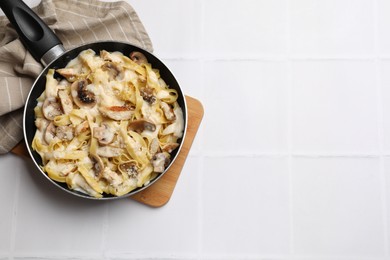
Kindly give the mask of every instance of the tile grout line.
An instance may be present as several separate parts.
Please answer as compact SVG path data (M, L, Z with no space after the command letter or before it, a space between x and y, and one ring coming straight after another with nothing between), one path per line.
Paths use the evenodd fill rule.
M362 61L376 61L374 60L389 61L390 59L390 55L359 55L350 56L334 55L316 55L292 54L290 53L286 55L276 55L254 54L246 56L227 56L229 55L221 56L203 56L201 59L204 61L225 61L236 62L247 61L270 62L297 61ZM166 54L168 55L161 55L163 60L174 61L198 61L200 56L187 55L189 56L177 56Z
M390 153L368 152L340 152L318 151L304 151L288 152L290 151L282 152L240 152L218 151L206 151L201 153L199 152L195 152L190 156L195 157L215 158L228 157L255 158L259 158L263 157L268 158L279 158L288 157L290 154L292 157L309 158L370 158L377 158L381 156L386 157L390 157Z
M198 187L197 191L199 200L198 201L198 233L197 248L198 246L197 255L197 259L202 259L203 251L203 228L204 226L203 221L204 213L202 185L203 181L204 167L204 163L205 157L202 149L204 145L203 139L204 133L202 127L198 132L200 140L199 145L199 151L200 151L199 155L198 182ZM200 81L201 83L200 98L204 98L205 72L205 59L203 53L204 48L205 22L205 1L203 0L200 3L200 48L202 55L197 60L200 64L200 74L201 76Z
M389 239L388 226L387 221L388 217L387 210L388 212L387 203L387 189L386 185L385 162L385 155L382 153L384 144L383 145L384 140L383 119L383 113L379 111L383 107L381 103L383 103L382 102L378 100L378 113L379 113L378 118L378 132L380 147L381 155L379 156L380 166L381 193L382 207L383 214L382 212L384 231L383 230L384 242L384 247L385 255L389 257L389 250L388 243ZM379 85L378 90L379 95L378 93L379 99L381 96L381 88ZM374 65L376 66L376 70L378 70L379 65Z
M198 199L198 239L197 244L198 242L198 248L197 255L198 259L202 259L203 249L203 226L204 228L203 221L204 213L203 208L204 210L203 203L203 198L202 185L203 181L204 163L204 158L202 155L199 159L198 178L198 189L197 189L199 201Z
M388 216L387 199L387 190L385 169L384 140L384 120L382 94L383 94L381 82L382 80L382 76L379 55L379 45L378 10L378 2L379 1L375 0L373 4L374 6L373 10L374 14L374 52L376 57L375 61L375 81L377 92L377 102L378 124L378 137L380 156L379 158L380 162L381 198L382 202L382 210L383 226L384 250L385 256L389 256L389 237L387 220Z
M203 198L202 185L203 181L204 165L205 155L201 152L199 157L198 180L198 189L197 189L199 201L198 199L198 242L198 259L202 259L203 247L203 219L204 215L203 210ZM198 137L200 140L199 145L199 149L202 151L204 137L203 139L203 130L199 128L198 133ZM201 75L203 75L204 71L204 66L202 62L201 69Z
M287 159L289 192L289 231L289 252L292 257L295 253L294 242L294 230L293 226L294 222L293 211L294 213L293 200L293 173L292 169L293 163L292 134L293 112L292 114L293 102L292 98L293 84L293 69L291 45L292 45L291 27L290 23L291 17L291 1L286 0L286 8L285 10L287 19L286 26L286 50L287 58L286 62L287 68L287 112L287 143L288 155Z

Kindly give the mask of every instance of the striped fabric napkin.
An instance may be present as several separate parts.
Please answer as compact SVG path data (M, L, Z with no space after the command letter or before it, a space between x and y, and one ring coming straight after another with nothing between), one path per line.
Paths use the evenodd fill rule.
M69 49L85 43L103 40L114 40L128 42L152 52L152 44L142 23L133 8L127 2L101 2L97 0L43 0L40 4L33 9L55 32L63 43L65 48ZM0 154L5 154L21 141L23 137L22 121L23 113L23 108L30 90L35 79L40 73L43 68L26 50L20 42L16 33L9 24L8 19L2 15L0 19Z

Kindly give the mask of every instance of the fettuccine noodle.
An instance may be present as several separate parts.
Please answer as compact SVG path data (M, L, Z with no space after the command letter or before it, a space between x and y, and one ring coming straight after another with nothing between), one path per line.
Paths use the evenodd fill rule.
M32 144L33 149L42 157L42 169L53 180L67 184L70 189L98 198L106 194L120 196L146 184L165 170L170 161L171 152L179 146L179 139L183 137L184 125L183 112L177 101L178 95L177 91L169 88L160 75L158 70L152 68L142 53L134 52L128 57L119 52L101 51L98 56L93 50L89 49L82 52L63 69L50 69L46 77L46 87L44 93L38 98L35 113L37 130Z

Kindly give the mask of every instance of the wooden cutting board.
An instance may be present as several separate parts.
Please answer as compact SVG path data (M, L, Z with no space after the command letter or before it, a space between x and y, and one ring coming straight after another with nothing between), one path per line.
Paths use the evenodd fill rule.
M132 199L149 206L156 207L160 207L166 204L170 200L176 185L195 137L203 117L204 113L203 107L200 101L192 97L186 96L186 99L188 111L188 126L184 142L181 150L175 161L171 166L168 172L165 173L156 183L144 190L130 197ZM24 156L30 158L24 142L20 142L11 152L17 155Z

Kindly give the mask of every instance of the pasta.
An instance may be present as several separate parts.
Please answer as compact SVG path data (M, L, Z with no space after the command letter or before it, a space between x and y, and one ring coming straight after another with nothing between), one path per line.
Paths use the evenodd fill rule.
M35 123L37 128L32 145L33 149L42 157L42 170L53 180L67 184L70 189L98 198L106 194L121 196L137 188L145 185L165 170L170 161L172 151L179 146L179 139L183 137L184 125L183 112L177 101L178 95L177 91L168 87L156 69L152 68L143 54L135 51L128 57L119 52L108 52L103 50L98 54L89 49L82 52L74 59L69 62L65 68L49 70L46 76L45 90L37 100L35 111Z

